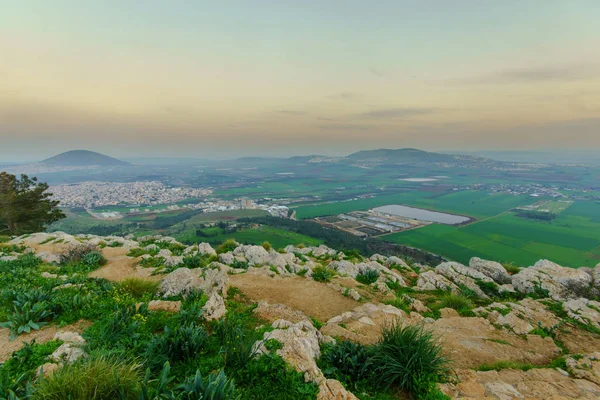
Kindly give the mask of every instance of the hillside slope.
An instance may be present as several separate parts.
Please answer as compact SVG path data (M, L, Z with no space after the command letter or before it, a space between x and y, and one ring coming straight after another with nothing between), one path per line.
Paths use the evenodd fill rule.
M152 379L144 384L141 374L135 377L137 384L120 389L134 397L137 389L156 390L161 374L168 374L166 361L170 364L174 398L178 384L193 383L195 372L212 380L235 378L235 383L222 383L232 391L247 399L299 398L304 399L356 399L352 391L373 398L441 398L484 399L531 398L595 399L600 397L600 264L592 269L570 269L542 260L527 269L505 268L500 264L473 257L468 266L448 261L435 266L408 264L400 258L375 255L369 258L350 256L322 245L317 247L290 246L276 251L266 246L241 245L230 241L214 249L207 242L189 247L163 236L128 237L73 236L58 232L22 236L0 245L0 284L7 289L0 294L0 313L14 323L0 332L0 361L7 361L0 369L0 384L17 372L26 374L34 390L50 390L47 383L35 381L35 368L46 361L44 369L60 376L65 365L78 359L68 373L84 374L85 366L95 363L98 355L118 352L125 359L141 363ZM30 314L34 323L50 323L10 341L20 322L8 308L26 307L19 296L25 296L42 309L53 310L51 314ZM22 353L9 354L36 337L35 354L48 354L50 359L18 364ZM9 381L12 389L24 394L24 381ZM441 355L451 362L434 361L439 336ZM69 388L53 386L52 390L64 396ZM201 394L201 386L187 386L197 394ZM417 359L421 365L414 370L410 361ZM57 326L79 321L85 322L63 328ZM394 362L406 368L394 370ZM115 379L112 372L105 380Z

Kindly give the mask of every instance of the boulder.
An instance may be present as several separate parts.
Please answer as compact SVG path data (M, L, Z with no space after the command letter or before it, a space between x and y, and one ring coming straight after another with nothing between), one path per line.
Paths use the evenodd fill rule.
M469 263L469 267L481 273L490 278L499 284L508 284L512 282L512 278L501 264L497 262L484 260L476 257L472 257Z
M158 252L157 257L162 257L166 259L167 257L171 257L172 256L172 252L170 250L166 249L162 249Z
M227 293L229 282L229 277L226 272L218 268L212 269L206 269L204 273L204 281L201 285L201 288L207 296L211 296L213 293L217 293L223 297L227 297Z
M51 354L50 358L57 363L72 363L82 358L87 357L87 353L78 345L70 342L65 342L57 349Z
M235 257L233 253L231 252L226 252L228 253L223 253L219 255L219 261L224 264L230 265L231 264L235 261Z
M438 289L445 290L449 290L453 292L459 292L459 287L442 275L439 274L434 271L427 271L420 274L415 288L416 290L425 291L437 290Z
M269 264L271 258L269 254L262 246L247 245L243 245L237 247L233 252L234 256L240 256L244 257L247 261L249 266L260 266Z
M489 298L482 290L477 283L478 281L488 283L494 284L493 280L480 272L469 268L459 263L453 262L446 262L437 266L435 270L438 274L442 275L450 280L459 287L466 287L476 294L480 298Z
M215 292L210 295L209 299L203 308L203 317L208 321L222 318L227 312L225 304L223 298L217 293Z
M343 276L348 276L354 278L358 275L360 271L358 266L348 261L343 260L341 261L334 261L329 264L328 267L334 270L339 274Z
M198 253L201 255L213 256L217 256L216 252L209 243L202 243L198 244Z
M578 379L584 379L594 383L600 386L600 352L596 352L591 354L587 354L577 358L572 356L566 357L566 364L570 372Z
M203 281L198 278L197 271L193 271L187 268L179 268L167 275L161 282L159 286L159 293L164 297L183 295L184 296L195 290L201 290Z

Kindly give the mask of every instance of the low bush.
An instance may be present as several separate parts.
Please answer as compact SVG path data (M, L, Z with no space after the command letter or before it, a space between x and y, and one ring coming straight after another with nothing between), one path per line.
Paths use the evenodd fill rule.
M270 251L272 249L272 245L267 241L263 242L262 246L266 251Z
M235 400L240 398L240 394L236 394L236 389L233 380L227 378L224 372L214 373L209 375L204 379L198 370L194 376L187 378L185 382L178 387L178 390L182 392L181 395L182 400Z
M507 272L511 275L512 275L516 274L520 272L520 268L517 266L511 263L504 263L502 265Z
M46 302L38 302L34 303L27 301L20 305L15 304L14 306L12 315L10 315L9 320L0 324L1 327L10 329L10 340L14 340L22 333L29 333L33 330L38 330L45 325L46 325L53 315L49 308L49 304Z
M356 276L356 281L366 285L369 285L375 282L376 282L380 275L378 271L373 269L368 268Z
M451 308L457 311L461 315L467 316L471 314L472 310L475 306L473 302L468 298L463 295L456 294L450 293L442 296L436 306L437 309L447 308Z
M374 353L373 358L375 380L379 386L388 389L392 387L407 390L419 399L433 394L436 382L447 379L449 372L449 361L441 354L442 347L438 339L432 333L421 326L415 325L403 326L397 321L382 328L382 335L380 341L373 349Z
M226 253L234 250L238 246L236 241L232 239L228 239L215 248L215 249L218 255L219 254Z
M312 277L315 281L320 282L329 282L334 275L334 271L326 267L320 266L318 266L313 269L312 273Z
M163 366L165 362L176 363L186 361L193 358L202 351L208 339L208 335L203 327L191 323L174 329L165 326L164 333L155 336L148 346L145 355L148 365L155 370Z
M348 341L343 341L337 344L328 344L323 347L322 355L319 363L325 375L338 380L348 386L358 389L363 388L370 385L373 377L372 349L361 344Z
M48 378L42 379L36 383L33 399L54 400L61 400L66 399L73 400L138 399L140 394L141 370L141 365L134 361L120 361L110 357L96 356L84 361L65 365Z
M159 285L159 281L154 281L132 277L130 277L122 281L117 284L118 289L122 292L130 294L134 298L139 299L145 296L151 297L156 294Z
M61 254L60 259L60 264L65 265L78 263L83 261L88 254L95 253L99 254L101 258L102 257L98 247L94 245L88 243L86 244L82 244L71 246L65 253ZM99 259L98 255L88 256L86 264L90 262L96 261L100 260Z

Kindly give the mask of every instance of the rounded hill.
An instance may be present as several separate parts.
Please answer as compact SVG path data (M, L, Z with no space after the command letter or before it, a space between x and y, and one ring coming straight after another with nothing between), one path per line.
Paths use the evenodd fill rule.
M54 166L126 166L132 164L99 153L85 150L75 150L69 151L44 160L39 163Z

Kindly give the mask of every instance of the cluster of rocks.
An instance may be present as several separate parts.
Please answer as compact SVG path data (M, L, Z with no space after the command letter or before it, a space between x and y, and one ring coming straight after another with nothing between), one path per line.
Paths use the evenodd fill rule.
M566 268L547 260L540 260L533 266L522 269L514 275L509 275L502 265L496 262L472 258L468 267L456 262L445 262L434 268L426 269L419 274L416 289L426 291L439 289L460 292L464 287L475 293L481 298L487 299L488 295L481 289L484 284L500 293L509 292L527 294L536 293L560 301L588 296L598 290L600 283L600 264L592 269L582 268L578 269Z
M52 374L63 365L73 363L88 356L86 352L82 348L86 342L84 338L77 332L65 331L59 331L55 334L54 339L64 342L49 356L49 361L38 368L37 372L38 376L42 374L47 377Z
M297 371L303 373L306 382L313 382L319 385L318 400L357 400L356 396L345 389L339 381L326 378L318 366L317 361L321 355L321 345L327 343L336 343L332 337L322 334L303 313L280 304L271 305L263 302L255 309L255 313L264 316L268 316L272 319L279 317L290 317L294 322L284 319L276 319L272 324L273 331L264 333L263 339L256 342L253 347L253 354L258 355L269 353L268 344L269 340L276 340L281 346L275 352Z

